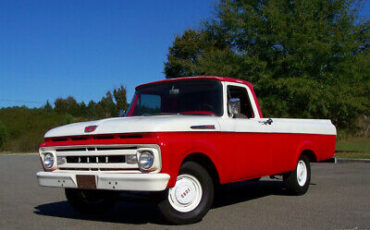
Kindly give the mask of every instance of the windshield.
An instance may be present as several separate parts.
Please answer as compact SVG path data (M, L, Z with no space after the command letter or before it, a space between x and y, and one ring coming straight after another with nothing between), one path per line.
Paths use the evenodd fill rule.
M222 116L223 112L222 99L222 83L216 80L204 79L197 80L187 80L161 83L139 87L136 92L130 108L128 112L128 116L164 115L165 114L186 114L209 115Z

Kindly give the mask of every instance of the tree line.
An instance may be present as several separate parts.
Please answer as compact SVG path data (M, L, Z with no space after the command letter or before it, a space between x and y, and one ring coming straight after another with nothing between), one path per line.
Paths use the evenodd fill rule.
M124 86L120 87L112 91L114 92L108 91L104 97L102 97L100 101L96 102L92 100L86 105L83 101L79 103L71 96L64 99L62 98L57 98L54 103L54 108L50 105L48 100L44 108L49 111L53 111L57 113L67 113L73 116L78 117L82 117L92 119L98 119L112 117L122 116L128 106L126 95L126 90Z
M127 110L128 106L125 87L122 86L112 91L109 91L97 102L91 100L87 105L83 102L77 102L72 96L65 98L57 98L53 106L47 101L45 105L39 108L29 108L25 106L17 107L0 108L0 151L15 152L24 152L37 151L38 147L43 141L43 137L46 132L52 128L71 123L96 119L121 116Z
M334 0L330 1L314 0L221 0L217 7L214 17L202 23L199 29L187 29L183 34L176 37L169 49L165 66L165 73L167 78L201 75L211 75L226 76L243 79L251 82L254 86L265 116L272 117L321 118L331 119L340 130L355 133L359 130L359 124L369 124L370 69L369 38L370 23L358 17L361 1L347 0Z

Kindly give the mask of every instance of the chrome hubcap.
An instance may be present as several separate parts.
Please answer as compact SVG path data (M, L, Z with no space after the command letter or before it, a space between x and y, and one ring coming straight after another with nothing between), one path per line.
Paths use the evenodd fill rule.
M176 183L174 187L169 189L168 198L169 202L174 209L180 212L189 212L195 209L199 204L201 200L202 196L202 188L200 183L197 178L191 175L187 174L182 174L177 177Z
M298 183L300 186L304 186L307 180L307 168L305 162L303 160L299 160L299 161L297 165L297 177Z

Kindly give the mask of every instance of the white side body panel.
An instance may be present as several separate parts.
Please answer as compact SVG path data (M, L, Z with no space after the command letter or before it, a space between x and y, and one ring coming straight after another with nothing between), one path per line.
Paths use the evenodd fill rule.
M244 132L267 133L282 133L317 134L336 135L336 129L330 120L308 119L292 119L272 118L273 122L271 125L266 125L262 122L268 120L264 118L238 119L219 117L203 116L181 115L167 115L165 116L145 116L107 119L96 121L77 123L64 126L53 129L45 134L45 138L52 137L87 135L84 131L86 126L97 125L96 131L87 134L105 134L128 133L168 132ZM202 125L214 125L216 129L193 129L192 126L200 126Z

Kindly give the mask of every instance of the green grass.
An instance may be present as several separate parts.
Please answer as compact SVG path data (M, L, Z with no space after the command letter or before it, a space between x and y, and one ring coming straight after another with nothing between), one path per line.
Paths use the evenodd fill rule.
M345 152L341 152L339 153L335 153L335 157L339 158L343 158L360 159L370 159L370 153L361 153Z
M346 139L340 140L338 140L336 146L336 151L335 156L338 157L342 158L365 159L370 159L370 138L368 137L351 137Z

